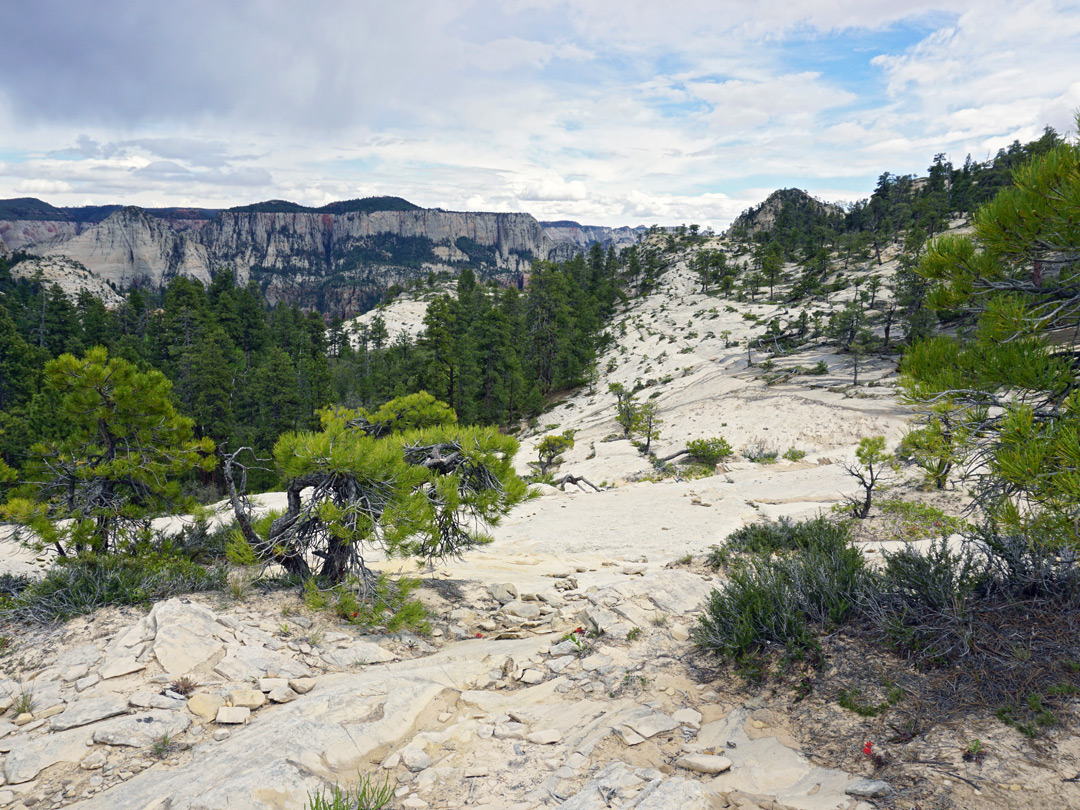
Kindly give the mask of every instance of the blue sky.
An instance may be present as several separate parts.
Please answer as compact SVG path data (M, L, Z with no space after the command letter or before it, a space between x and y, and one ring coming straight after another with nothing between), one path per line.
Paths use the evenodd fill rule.
M1080 3L985 0L847 0L655 3L632 0L471 0L350 4L313 0L302 7L277 0L179 0L164 5L108 0L93 4L22 1L5 18L5 47L0 50L0 197L36 196L58 205L111 203L221 207L277 197L312 205L361 196L393 193L425 206L462 210L528 211L539 217L612 225L694 222L718 228L778 187L799 187L830 201L866 197L881 172L922 173L937 152L983 159L1014 140L1035 139L1046 125L1071 133L1080 103Z

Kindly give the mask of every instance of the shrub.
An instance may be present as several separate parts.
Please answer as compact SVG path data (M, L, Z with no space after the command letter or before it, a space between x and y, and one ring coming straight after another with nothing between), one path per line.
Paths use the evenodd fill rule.
M806 451L792 447L783 454L783 458L796 462L802 460L806 455Z
M764 440L759 439L750 443L743 451L743 456L748 460L755 463L766 464L771 464L775 462L779 455L778 449L767 444Z
M823 548L842 546L851 542L850 530L847 523L829 521L826 517L819 517L794 524L789 518L782 518L777 522L751 524L738 529L726 538L724 547L731 552L766 554L804 550L816 547Z
M226 583L225 566L203 567L185 558L146 552L137 556L85 554L74 558L61 558L42 580L32 584L13 597L7 597L1 602L4 612L16 618L42 623L65 620L110 605L128 605L147 604L180 594L223 589Z
M861 551L853 546L847 528L821 518L801 524L782 522L754 532L749 526L728 537L728 551L754 550L750 556L732 561L729 581L722 590L714 590L694 636L699 645L741 662L756 657L773 648L783 648L790 657L801 658L819 648L812 628L838 624L848 619L861 601L870 581ZM770 558L771 551L788 549L801 551L776 560Z
M385 626L388 631L395 632L403 627L426 634L431 630L427 612L418 599L409 597L421 584L419 579L404 576L396 580L381 572L374 581L374 586L369 593L363 593L363 582L343 582L324 587L313 577L304 583L303 598L306 605L313 610L329 610L346 622L366 628Z
M718 437L696 439L689 441L686 448L689 455L696 461L712 467L730 457L733 453L732 446L722 437Z
M304 810L380 810L388 805L394 796L394 787L388 776L381 784L373 782L369 776L361 776L357 785L351 789L334 784L316 793L310 794Z

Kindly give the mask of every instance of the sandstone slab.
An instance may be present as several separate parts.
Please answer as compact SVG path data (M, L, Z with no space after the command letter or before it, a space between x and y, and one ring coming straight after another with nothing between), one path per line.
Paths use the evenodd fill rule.
M190 711L204 720L204 721L209 722L215 719L219 710L225 703L224 698L219 695L214 695L203 693L199 693L188 699L187 706Z
M129 747L145 747L167 736L172 737L186 731L192 722L188 716L171 711L161 710L154 710L149 712L116 719L103 723L94 729L93 742L106 745Z
M646 710L635 714L623 722L624 724L639 735L647 739L664 732L673 730L679 726L679 722L668 715L654 710Z
M4 762L4 776L8 784L19 784L32 780L43 770L59 762L68 762L77 763L88 753L87 744L93 733L87 728L77 728L65 732L54 734L23 742L8 753Z
M90 724L126 713L129 709L128 701L118 696L111 697L89 698L74 702L61 714L53 718L49 727L54 731L61 731Z
M368 642L357 642L345 648L324 652L321 657L331 665L346 669L358 666L388 662L393 660L394 656L379 645Z
M718 774L729 770L732 766L732 761L723 756L704 754L688 754L677 759L675 763L676 767L695 772L712 775Z

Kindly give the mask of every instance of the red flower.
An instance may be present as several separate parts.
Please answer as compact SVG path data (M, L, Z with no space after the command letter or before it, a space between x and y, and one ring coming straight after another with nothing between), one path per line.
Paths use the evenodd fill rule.
M475 638L483 638L483 634L481 632L477 632L475 635Z
M586 632L585 631L582 627L577 627L573 632L578 634L582 634Z
M355 610L352 614L352 617L355 618L358 616L358 612L356 611Z
M872 742L869 740L867 740L864 745L863 750L863 754L870 757L873 753L872 748Z

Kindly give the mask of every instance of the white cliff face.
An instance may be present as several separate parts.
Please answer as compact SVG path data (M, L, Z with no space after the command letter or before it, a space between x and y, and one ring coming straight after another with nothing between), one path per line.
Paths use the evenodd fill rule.
M25 248L31 245L39 245L65 241L82 232L87 226L82 223L42 220L0 220L0 243L6 251L11 252Z
M618 250L636 244L647 230L644 226L610 228L612 227L581 225L575 222L565 221L541 223L544 231L553 242L562 245L570 245L583 250L598 242L606 249L610 244Z
M134 284L159 285L166 279L175 275L186 275L209 283L210 275L205 248L185 234L177 233L162 221L137 208L125 208L113 214L102 222L64 240L54 240L41 244L27 246L27 252L49 257L62 256L77 262L107 283L121 291Z
M23 249L40 257L74 262L101 280L101 285L122 291L133 284L160 286L177 274L208 282L216 269L230 267L244 284L256 269L270 299L292 301L349 314L367 308L387 286L434 270L454 269L443 262L463 262L471 259L456 243L465 237L481 255L472 258L486 265L486 272L510 280L527 274L534 260L555 257L556 247L535 218L527 214L472 213L429 210L328 213L222 212L212 220L183 220L184 228L137 208L124 208L93 225L47 221L0 222L0 236L8 250ZM73 266L54 261L49 267ZM399 240L422 239L413 245Z

